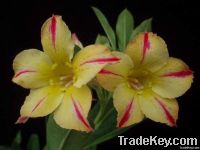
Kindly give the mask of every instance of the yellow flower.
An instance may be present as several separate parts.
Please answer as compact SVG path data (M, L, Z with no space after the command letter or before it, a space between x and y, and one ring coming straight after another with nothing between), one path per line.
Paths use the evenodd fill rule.
M110 91L114 91L113 96L113 102L118 114L117 120L118 122L117 127L125 127L139 122L143 120L144 116L154 121L164 123L170 126L175 126L178 115L178 104L175 98L182 95L190 88L193 78L192 72L186 64L182 61L180 59L169 57L167 47L163 39L156 35L152 33L147 33L147 32L139 35L133 40L129 43L125 51L125 53L115 52L113 54L122 59L119 63L107 66L98 74L97 79L100 84L106 89Z
M87 120L88 113L91 106L92 96L90 90L86 84L95 77L98 72L107 64L117 62L119 59L111 54L111 53L106 47L99 45L91 45L84 48L76 54L76 55L73 59L74 47L74 43L78 41L72 41L71 33L66 24L62 20L61 16L51 16L43 25L41 31L41 40L44 52L34 49L25 50L19 53L14 59L13 66L15 73L12 81L26 88L31 89L29 96L27 96L20 112L21 115L17 121L17 123L25 123L29 117L33 118L45 116L53 112L55 122L62 127L68 129L73 129L87 132L92 131L92 128Z

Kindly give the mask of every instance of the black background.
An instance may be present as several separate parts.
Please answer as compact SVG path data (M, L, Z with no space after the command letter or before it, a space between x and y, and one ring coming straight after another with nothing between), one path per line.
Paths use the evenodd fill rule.
M42 25L45 20L54 14L62 15L64 20L68 25L71 31L76 33L85 46L94 42L97 33L104 33L90 6L95 6L102 10L114 28L118 14L125 8L128 8L134 16L136 26L143 20L153 16L153 32L164 38L168 46L170 55L174 57L180 58L188 64L194 72L194 82L191 89L183 96L178 98L180 107L179 118L177 123L177 127L173 128L148 120L144 121L127 132L122 135L129 137L134 137L156 135L160 137L200 137L199 126L200 128L199 117L200 101L199 97L200 87L199 76L200 65L199 61L200 41L199 23L200 15L199 8L196 0L192 1L176 0L161 1L145 0L132 0L128 1L122 0L84 0L80 1L76 0L42 0L38 1L30 0L25 2L18 0L14 1L9 0L0 2L0 88L0 144L9 145L16 133L21 128L24 139L23 144L27 142L27 137L32 133L38 133L41 139L41 145L43 146L45 142L45 137L44 118L32 119L28 121L25 125L13 125L19 115L20 106L22 105L25 97L29 91L12 83L11 79L13 75L12 62L16 54L25 49L32 48L42 49L40 42L40 30ZM116 138L98 146L99 150L104 149L108 149L108 146L117 147L114 149L121 149L125 147L119 147L119 140Z

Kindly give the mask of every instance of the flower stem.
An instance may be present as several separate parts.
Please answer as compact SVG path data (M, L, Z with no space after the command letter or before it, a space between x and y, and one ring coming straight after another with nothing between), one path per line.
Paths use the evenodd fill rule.
M105 113L107 109L107 107L110 101L112 96L111 93L106 92L104 89L98 89L97 91L97 95L100 102L100 109L94 121L95 127L96 128L98 128L102 122L102 120L104 120L108 113L105 114Z

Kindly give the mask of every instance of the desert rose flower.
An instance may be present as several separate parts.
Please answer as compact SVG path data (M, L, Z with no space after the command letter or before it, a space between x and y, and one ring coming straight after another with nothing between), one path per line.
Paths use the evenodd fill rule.
M114 56L121 58L119 63L106 66L98 75L97 78L98 82L106 89L113 92L113 100L114 106L118 113L117 122L117 126L121 128L137 123L143 120L144 116L154 121L164 123L170 126L175 126L178 116L178 104L176 98L184 94L190 87L193 80L193 73L189 68L182 60L175 58L169 56L167 46L162 38L152 33L145 32L140 34L131 41L128 45L124 53L118 52L113 52Z
M20 112L21 115L17 121L17 123L25 123L28 118L32 118L45 116L53 112L55 122L60 126L67 129L72 129L89 132L93 130L87 119L88 113L91 107L92 95L90 90L87 85L88 82L93 79L100 70L107 64L117 62L119 59L111 54L111 53L106 47L99 45L90 45L83 48L74 56L74 44L77 43L77 37L75 42L70 31L60 16L53 16L44 23L41 30L41 40L44 52L36 49L29 49L21 52L14 58L13 66L15 73L12 81L20 85L25 88L31 89L30 93L26 98Z

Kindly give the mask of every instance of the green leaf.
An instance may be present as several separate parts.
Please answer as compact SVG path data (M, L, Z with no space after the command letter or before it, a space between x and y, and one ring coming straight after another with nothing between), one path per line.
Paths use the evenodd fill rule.
M65 142L63 146L63 149L61 150L66 150L64 149L71 150L82 150L84 145L85 145L85 144L87 137L89 134L73 130L70 134L70 135L66 141Z
M14 140L13 143L21 144L22 139L21 132L22 131L18 131Z
M120 129L116 129L108 133L96 138L95 140L91 141L91 143L90 143L84 147L84 150L87 149L92 146L102 143L115 137L123 133L129 129L130 127L126 128Z
M45 145L43 149L44 150L49 150L47 145Z
M100 105L98 101L93 107L88 116L88 118L89 122L93 125L91 126L94 126L94 118L96 118L96 116L97 116L100 109Z
M95 132L88 137L88 139L87 143L84 148L84 150L86 150L91 147L104 142L111 139L124 132L129 128L117 129L116 126L116 112L114 108L110 109L102 120L102 124L98 127L100 128L95 129Z
M46 136L47 138L47 149L50 150L62 150L64 143L71 131L72 130L67 130L63 129L58 126L57 125L53 119L53 115L50 115L48 119L47 126L47 132L46 130L47 134Z
M105 36L98 34L95 42L96 44L100 44L104 45L108 47L110 47L110 44L108 38Z
M113 30L108 21L102 12L98 9L94 7L92 7L93 10L97 17L105 32L111 44L112 49L114 49L115 51L116 47L116 39L115 34Z
M73 130L69 130L63 129L58 126L53 119L52 114L49 118L47 126L47 144L44 149L45 150L66 150L64 149L71 150L96 150L96 145L106 141L126 131L127 130L126 128L122 129L116 129L116 112L112 105L111 107L110 104L112 104L111 100L108 106L105 110L106 113L103 116L100 122L98 128L95 128L95 131L90 133L80 132ZM99 104L97 103L93 108L89 116L89 120L94 120L95 116L99 109Z
M91 134L89 135L86 143L84 147L84 150L87 150L91 147L104 142L126 131L128 129L117 129L116 126L116 121L117 113L115 109L114 108L111 93L100 87L94 87L92 88L96 91L98 99L97 103L94 107L91 114L92 114L98 110L98 113L95 118L94 116L95 131ZM97 110L94 110L95 109Z
M56 124L53 118L53 115L50 115L48 120L47 127L47 149L50 150L66 150L64 149L71 150L81 150L83 146L85 138L89 134L85 133L72 130L67 130L60 127Z
M133 38L139 34L139 33L144 32L148 32L152 31L152 18L150 18L145 20L133 30L131 35L130 40L135 39Z
M134 20L132 14L126 9L124 9L120 14L118 17L117 23L116 26L116 32L118 40L118 42L119 50L122 51L126 48L126 46L129 41L131 34L132 29L133 31L134 25Z
M107 97L108 102L101 115L99 118L100 118L95 127L95 132L91 133L88 138L85 147L84 145L84 150L86 150L91 147L104 142L111 139L124 132L131 127L127 128L120 129L116 128L117 120L116 122L117 114L117 113L115 109L114 110L113 102L111 98ZM107 92L106 95L108 94Z
M97 147L95 146L93 147L91 147L86 150L97 150Z
M30 138L29 139L27 146L27 150L40 150L39 138L37 134L32 134Z
M20 145L22 140L21 131L17 131L19 132L17 133L15 138L12 143L11 148L13 150L21 150L21 146Z
M102 118L106 116L107 115L109 114L107 112L111 109L113 108L112 99L112 94L101 87L96 87L96 89L95 89L98 99L98 101L97 106L99 103L99 111L97 115L94 120L95 128L98 128L99 124L100 126L102 122Z

